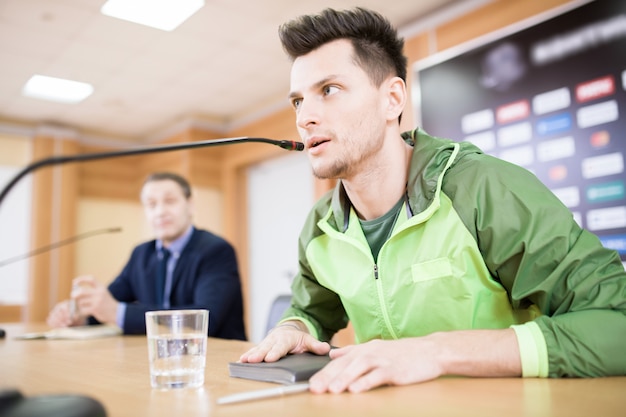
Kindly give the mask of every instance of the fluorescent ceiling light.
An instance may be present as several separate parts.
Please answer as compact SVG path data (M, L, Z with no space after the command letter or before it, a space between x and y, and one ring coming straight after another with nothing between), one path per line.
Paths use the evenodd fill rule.
M93 93L94 90L92 85L86 83L46 76L40 75L34 75L28 81L22 89L22 94L25 96L64 103L77 103L83 100Z
M172 31L197 11L205 5L204 0L108 0L101 8L102 14L167 31Z

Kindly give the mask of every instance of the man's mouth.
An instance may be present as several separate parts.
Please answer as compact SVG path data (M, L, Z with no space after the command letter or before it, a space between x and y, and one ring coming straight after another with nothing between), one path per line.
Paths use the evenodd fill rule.
M312 149L310 148L314 148L320 145L329 141L329 139L323 138L312 138L307 141L307 148Z

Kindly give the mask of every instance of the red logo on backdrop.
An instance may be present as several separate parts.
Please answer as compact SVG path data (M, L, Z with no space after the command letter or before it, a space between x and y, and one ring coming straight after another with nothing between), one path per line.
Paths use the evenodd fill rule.
M529 116L530 111L529 104L528 100L520 100L515 102L504 105L497 108L496 113L496 119L499 124L504 124L523 119Z
M566 178L567 176L567 167L563 165L558 165L550 168L549 173L549 178L553 181L560 181Z
M576 98L578 102L584 102L593 100L613 94L615 91L615 84L613 76L609 75L604 77L579 84L576 88Z
M607 146L610 142L610 136L609 132L603 130L603 131L594 132L591 136L590 141L592 147L597 148Z

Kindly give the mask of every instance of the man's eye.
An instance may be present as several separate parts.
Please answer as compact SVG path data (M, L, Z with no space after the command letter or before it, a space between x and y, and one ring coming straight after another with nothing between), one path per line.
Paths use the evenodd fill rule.
M337 92L338 90L339 89L335 86L325 86L323 90L324 95L331 95Z
M298 109L300 107L302 100L303 99L292 99L291 102L291 104L294 109Z

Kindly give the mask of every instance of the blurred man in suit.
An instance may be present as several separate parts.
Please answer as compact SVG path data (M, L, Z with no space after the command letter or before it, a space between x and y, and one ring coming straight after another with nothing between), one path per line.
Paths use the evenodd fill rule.
M128 262L116 279L107 287L89 275L75 278L72 299L57 304L49 314L47 321L51 327L60 327L99 323L116 324L127 334L145 334L145 311L172 309L209 309L209 336L231 339L245 340L241 288L236 255L232 246L222 238L208 231L195 228L191 222L194 208L189 182L178 175L166 171L150 175L145 181L141 191L141 200L147 219L155 234L155 239L141 244L134 249Z

